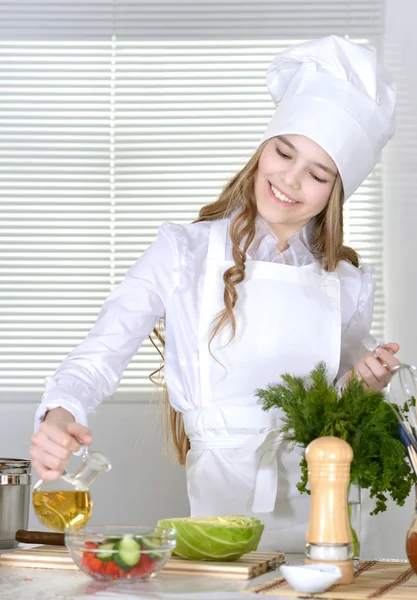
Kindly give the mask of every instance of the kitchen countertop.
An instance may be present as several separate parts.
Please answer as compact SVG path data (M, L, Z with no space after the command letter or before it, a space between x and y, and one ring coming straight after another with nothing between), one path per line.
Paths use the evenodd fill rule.
M130 600L134 598L148 599L191 600L258 600L261 596L249 593L242 594L243 589L248 591L263 581L279 576L279 572L273 571L251 580L233 580L203 576L196 577L167 574L162 574L150 581L119 584L103 584L96 582L80 571L71 571L25 568L20 568L0 566L0 600ZM302 555L295 555L286 559L292 564L300 564L302 560ZM281 596L281 600L286 600Z

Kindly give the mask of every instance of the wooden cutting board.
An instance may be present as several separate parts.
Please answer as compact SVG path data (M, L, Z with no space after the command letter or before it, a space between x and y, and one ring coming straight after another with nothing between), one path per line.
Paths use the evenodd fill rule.
M246 588L246 592L276 596L314 598L332 600L368 600L380 598L384 600L417 600L417 576L406 562L363 561L360 565L353 582L348 585L334 585L324 593L311 595L304 593L296 593L282 577L277 578L251 588Z
M189 561L172 556L161 571L165 573L176 573L186 575L204 575L240 579L251 579L279 566L284 559L284 553L252 552L245 555L236 561L230 562L198 561ZM0 565L10 567L74 570L79 570L72 560L66 548L62 546L38 546L36 547L0 553Z

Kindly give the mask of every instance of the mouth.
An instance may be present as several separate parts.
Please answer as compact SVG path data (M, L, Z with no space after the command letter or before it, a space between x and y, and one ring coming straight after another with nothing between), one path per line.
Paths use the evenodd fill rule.
M268 182L269 186L269 192L272 197L278 204L286 206L295 206L301 203L292 199L287 196L270 182Z

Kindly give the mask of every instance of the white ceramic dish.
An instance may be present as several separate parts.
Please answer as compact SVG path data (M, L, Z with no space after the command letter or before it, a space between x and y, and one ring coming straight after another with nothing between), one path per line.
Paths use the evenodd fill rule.
M294 566L282 565L279 570L287 582L296 592L309 593L319 593L324 592L337 582L341 578L342 573L339 567L322 563L299 566Z

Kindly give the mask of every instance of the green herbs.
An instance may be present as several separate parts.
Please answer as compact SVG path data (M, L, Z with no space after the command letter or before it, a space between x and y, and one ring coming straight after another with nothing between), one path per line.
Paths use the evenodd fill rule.
M282 409L284 425L282 431L287 439L294 444L306 448L311 441L321 436L337 436L348 442L353 449L354 457L351 468L351 481L369 489L371 498L375 498L375 507L371 514L375 514L385 511L387 507L388 493L398 505L403 505L416 479L406 459L406 451L399 437L397 419L382 393L366 390L361 382L352 377L345 387L340 398L336 388L328 384L326 377L326 367L324 363L319 363L310 375L309 380L284 374L282 384L269 386L263 390L258 390L257 394L265 411L275 408ZM307 464L304 457L301 462L301 480L298 485L299 491L309 493L307 489L308 479Z

